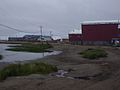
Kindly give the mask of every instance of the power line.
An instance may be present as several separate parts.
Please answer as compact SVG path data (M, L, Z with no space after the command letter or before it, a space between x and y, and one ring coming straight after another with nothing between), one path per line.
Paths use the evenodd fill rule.
M28 32L18 29L8 26L9 25L0 24L0 26L13 30L18 32L31 33L39 33L37 32Z

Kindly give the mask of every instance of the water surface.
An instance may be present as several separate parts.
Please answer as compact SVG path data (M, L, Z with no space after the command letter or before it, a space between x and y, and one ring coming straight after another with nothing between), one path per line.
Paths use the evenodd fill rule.
M59 51L48 52L40 53L36 53L26 52L22 52L8 51L4 49L10 48L8 46L13 44L0 44L0 54L3 55L3 59L1 60L0 61L1 62L13 62L20 61L33 60L42 58L46 56L52 55L56 55L62 52Z

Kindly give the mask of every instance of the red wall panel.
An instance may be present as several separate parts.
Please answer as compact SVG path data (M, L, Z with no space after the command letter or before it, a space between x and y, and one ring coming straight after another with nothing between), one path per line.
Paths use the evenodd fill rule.
M82 36L81 34L69 34L69 41L80 41Z
M111 40L113 38L117 38L118 32L119 31L118 28L118 24L98 24L92 25L94 24L90 25L82 25L82 31L83 37L83 41L100 41Z

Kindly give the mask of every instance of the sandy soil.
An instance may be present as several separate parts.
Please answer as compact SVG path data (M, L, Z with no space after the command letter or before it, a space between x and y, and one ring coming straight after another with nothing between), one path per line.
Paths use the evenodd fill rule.
M66 45L62 45L56 44L58 45L54 45L54 50L59 50L64 52L59 55L53 56L49 56L35 61L37 61L37 62L41 61L47 63L49 63L55 65L61 70L69 71L66 75L65 73L65 77L57 77L51 74L49 75L44 76L42 75L34 75L18 77L11 77L2 82L0 82L0 90L120 90L120 49L117 49L113 47L101 46L80 46ZM108 57L94 60L90 60L82 58L78 53L88 48L102 48L108 52ZM70 77L74 77L75 78L70 78ZM4 65L3 63L3 65L2 68Z

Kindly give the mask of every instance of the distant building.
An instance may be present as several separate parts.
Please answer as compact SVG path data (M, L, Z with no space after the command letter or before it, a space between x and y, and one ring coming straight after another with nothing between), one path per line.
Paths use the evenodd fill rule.
M26 35L22 37L9 37L8 40L11 41L52 41L52 37L51 36L47 36L35 35Z
M83 22L81 25L81 29L83 30L75 30L69 33L69 40L72 44L76 44L91 45L110 45L117 42L117 43L120 42L120 24L119 20L113 20L109 21L89 21Z
M39 41L52 41L53 40L51 36L41 36L43 37L39 37L38 40Z
M52 36L53 41L51 42L56 43L61 43L62 42L62 38L58 36Z
M69 33L69 42L72 44L82 44L82 34L81 30L73 30L73 31Z
M24 40L23 37L9 37L8 40L11 41L23 41Z
M114 20L110 21L91 21L83 22L82 25L82 41L85 46L87 44L92 45L110 45L112 41L116 40L120 40L120 27L119 23L120 24L118 20Z
M42 36L38 35L26 35L24 36L23 37L24 41L38 41L38 39Z

